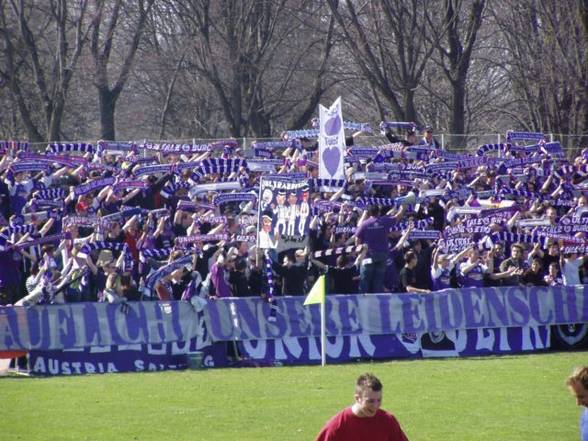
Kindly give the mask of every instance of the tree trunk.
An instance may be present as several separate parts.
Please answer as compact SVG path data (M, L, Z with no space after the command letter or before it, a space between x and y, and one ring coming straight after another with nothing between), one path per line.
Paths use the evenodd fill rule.
M452 86L452 101L450 129L450 133L458 135L465 133L465 79L463 80L459 80ZM465 136L455 136L451 141L451 146L460 148L465 147Z
M414 101L415 95L415 89L406 89L404 95L404 111L403 120L409 122L413 122L417 123L417 114Z
M101 88L98 89L101 130L101 139L115 141L115 108L117 97L118 97L107 89Z
M61 140L61 125L63 117L65 106L65 99L61 96L55 99L53 105L54 105L48 127L47 136L47 142L56 142Z

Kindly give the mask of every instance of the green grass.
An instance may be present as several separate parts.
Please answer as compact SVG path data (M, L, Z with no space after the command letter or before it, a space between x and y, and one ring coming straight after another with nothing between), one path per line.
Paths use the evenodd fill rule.
M73 440L77 441L104 440L190 440L257 440L284 441L312 440L329 417L352 402L354 379L362 372L371 371L382 379L384 386L384 408L396 415L411 441L517 441L534 440L573 441L579 439L578 424L579 410L563 382L574 366L588 363L588 352L576 352L506 357L405 361L338 365L328 366L231 369L154 373L97 375L51 378L0 378L0 440Z

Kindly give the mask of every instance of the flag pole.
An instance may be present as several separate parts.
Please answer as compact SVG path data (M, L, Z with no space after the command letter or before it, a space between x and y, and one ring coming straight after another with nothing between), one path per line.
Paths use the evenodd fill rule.
M321 326L321 366L325 367L326 363L326 336L325 313L325 307L326 299L322 302L320 304Z

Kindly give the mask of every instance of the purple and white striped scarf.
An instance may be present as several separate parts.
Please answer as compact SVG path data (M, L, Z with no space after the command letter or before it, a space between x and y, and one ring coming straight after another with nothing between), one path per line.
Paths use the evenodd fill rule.
M498 144L494 143L496 144L485 144L481 146L477 149L476 154L478 156L484 156L487 152L494 151L505 151L509 149L510 149L511 145L510 143L500 143Z
M216 207L212 204L204 202L193 202L181 200L177 204L176 209L184 211L190 211L194 212L200 209L214 210Z
M200 234L188 236L176 237L176 244L181 247L185 247L186 245L198 242L213 242L224 241L228 240L228 235L225 233L221 233L217 234Z
M14 173L29 172L34 171L38 171L49 172L50 168L49 164L34 162L16 162L10 165L10 170Z
M151 291L153 290L155 285L158 280L170 274L174 271L182 267L190 265L192 261L192 255L187 255L176 260L162 267L148 275L145 281L145 286Z
M43 200L51 200L62 199L66 197L69 193L69 191L62 188L50 188L48 189L39 190L34 196L34 199Z
M320 135L320 130L318 129L304 129L300 130L295 130L287 131L286 133L289 139L310 138L316 138Z
M296 148L300 148L302 145L299 139L289 139L291 140L277 141L267 141L263 142L255 141L251 146L256 150L270 150L279 149Z
M224 194L219 194L215 196L212 202L215 206L219 207L230 202L245 201L253 201L257 200L257 196L253 193L222 193Z
M160 192L161 196L167 199L171 198L178 190L183 189L188 190L194 186L190 182L184 181L179 182L171 183L163 188Z
M504 231L491 234L490 237L493 243L501 242L512 243L542 243L542 246L545 246L545 238L537 234L527 234L513 233Z
M320 191L320 189L324 187L333 188L338 188L347 187L347 182L343 179L327 179L313 178L308 180L308 184L312 191Z
M77 156L55 155L51 155L32 153L24 153L18 157L23 160L36 161L47 163L57 163L72 168L87 164L87 160L85 158Z
M260 172L273 173L276 171L276 167L280 167L285 164L283 159L267 159L263 160L248 160L248 167L251 172Z
M507 131L506 136L507 141L518 140L535 140L540 141L545 139L545 134L538 132L525 132Z
M139 260L144 263L150 258L160 260L166 258L168 258L171 253L174 249L174 247L167 247L163 248L143 248L139 250Z
M360 246L355 246L339 247L331 249L314 251L313 257L318 258L322 257L326 257L335 255L348 254L354 252L358 253L362 250L362 245L358 245Z
M84 216L68 215L62 219L62 223L63 227L72 226L76 226L89 227L94 228L102 224L102 219L96 216Z
M77 196L89 193L89 192L111 185L115 182L115 177L109 177L107 178L99 179L89 182L85 184L79 185L74 188L74 194Z
M23 250L30 247L44 244L49 243L60 242L61 240L68 239L71 237L70 233L62 233L43 237L35 239L18 244L13 245L8 248L15 250Z
M415 240L419 239L430 240L438 240L441 235L440 231L434 230L423 230L415 229L410 232L409 236L409 240Z
M86 153L94 153L94 148L92 144L80 143L52 143L47 145L46 152L49 154L53 154L69 152Z
M412 130L412 131L416 130L416 124L413 122L406 122L386 121L382 121L379 125L380 132L383 134L385 133L386 129L390 129L392 128L399 129Z
M136 144L132 142L120 142L99 140L97 143L97 153L102 153L109 150L126 151L136 151Z
M96 242L85 243L80 249L77 256L83 259L87 257L91 252L101 250L122 251L128 245L125 243L104 241L94 241Z
M7 150L11 149L14 150L28 151L29 147L29 142L27 141L4 140L0 140L0 149Z
M228 218L225 216L219 216L204 215L200 216L195 216L194 221L201 223L209 223L214 225L219 224L225 224L228 222Z
M214 158L203 160L198 170L193 174L192 178L197 182L205 175L214 174L229 174L239 172L241 167L247 168L247 160L239 158L232 159Z
M140 167L132 171L133 176L138 177L144 175L153 175L162 173L163 174L171 173L174 169L174 164L158 164L154 165L149 165Z
M133 180L124 180L118 182L113 185L113 190L115 191L119 191L129 189L145 189L148 187L148 183L143 181Z
M138 207L133 207L131 208L121 208L121 211L111 214L102 217L102 221L107 223L118 222L124 219L129 218L135 215L139 215L149 211Z

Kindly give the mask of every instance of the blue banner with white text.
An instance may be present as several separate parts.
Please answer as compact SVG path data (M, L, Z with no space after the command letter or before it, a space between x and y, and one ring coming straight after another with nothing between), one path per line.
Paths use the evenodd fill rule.
M526 288L516 287L451 289L425 294L379 294L326 296L326 328L328 336L377 335L438 332L461 329L498 328L556 325L576 323L588 323L588 286L579 285L563 287L542 287ZM213 341L273 339L291 337L314 337L320 335L320 309L317 305L303 306L304 297L277 297L276 301L277 313L270 315L268 304L257 298L228 298L209 303L203 313Z
M141 344L157 344L178 341L187 341L200 335L202 331L201 317L189 302L130 302L126 305L99 303L78 303L55 305L42 305L30 307L0 307L0 350L55 350L102 346Z

